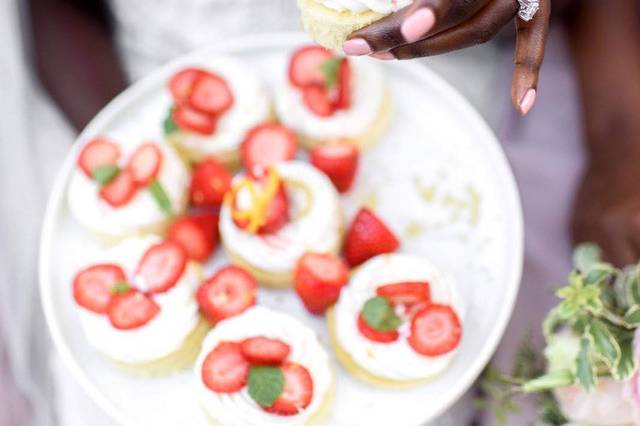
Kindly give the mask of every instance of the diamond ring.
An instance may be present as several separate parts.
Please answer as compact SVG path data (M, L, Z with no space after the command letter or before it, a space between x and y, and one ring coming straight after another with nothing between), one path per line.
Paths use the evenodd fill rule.
M531 20L535 15L539 9L539 0L518 0L520 7L518 12L518 16L523 20L527 22Z

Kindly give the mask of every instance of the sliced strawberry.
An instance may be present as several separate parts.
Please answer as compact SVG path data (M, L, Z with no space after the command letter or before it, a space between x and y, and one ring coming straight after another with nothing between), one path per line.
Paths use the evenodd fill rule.
M138 189L135 182L133 173L128 170L123 170L106 185L101 188L99 193L100 197L112 207L117 208L124 206L134 197Z
M378 287L376 290L377 295L384 297L393 305L414 305L420 303L428 303L431 297L430 292L430 286L428 282L401 282L399 283L389 284Z
M202 311L209 319L215 323L239 314L243 312L256 303L257 287L256 280L246 271L242 267L232 265L223 268L217 272L214 276L203 282L197 292L196 297Z
M212 242L214 249L217 245L219 240L219 214L216 212L200 212L191 214L191 218L202 228L205 234Z
M333 58L334 54L329 50L319 46L313 45L303 47L297 50L292 56L289 67L289 78L292 85L299 88L304 88L313 85L317 85L324 86L325 82L325 77L320 66L328 60Z
M215 117L202 113L186 105L177 105L173 112L172 117L177 126L182 129L204 135L210 135L214 133L217 125L217 121Z
M377 255L394 252L399 248L400 244L397 238L387 226L372 212L366 208L362 208L358 213L352 223L346 237L345 242L344 253L347 261L352 268Z
M313 380L308 370L301 365L291 362L286 362L281 368L284 375L285 382L283 391L273 405L265 409L266 411L283 416L295 415L309 406L313 397Z
M120 266L112 264L101 264L91 266L79 272L75 277L73 283L73 295L76 302L84 308L99 314L103 314L107 312L107 308L112 296L111 290L114 285L125 280L125 274Z
M445 354L453 350L459 345L462 334L462 328L458 317L454 310L449 306L433 304L426 307L414 316L411 325L411 333L408 339L409 344L417 353L427 356L437 356Z
M317 168L325 173L331 180L338 191L342 193L348 191L351 187L355 178L359 161L359 152L356 146L348 140L337 140L322 144L314 148L310 154L310 162Z
M360 313L357 320L357 326L360 333L365 337L370 340L380 343L390 343L396 341L399 337L399 332L394 330L385 332L376 330L369 325Z
M78 159L78 165L88 178L93 178L92 173L99 166L116 165L121 153L119 147L114 143L102 138L98 138L91 141L84 146L80 152Z
M116 329L127 330L138 328L146 324L154 318L160 311L160 307L148 296L136 290L131 290L123 294L113 296L108 306L108 316L111 323Z
M208 158L196 164L193 171L190 188L190 199L192 204L196 206L204 206L217 207L222 203L224 196L231 186L232 176L225 166L213 158Z
M212 232L209 222L211 219L204 217L197 219L194 217L186 216L177 219L171 226L168 233L168 240L174 241L182 246L186 252L188 257L199 262L205 262L213 252L217 243L217 233Z
M243 164L247 170L252 171L256 166L269 167L281 161L286 161L294 158L297 150L297 137L291 130L281 125L273 123L262 124L252 129L247 135L241 146L241 152Z
M162 154L158 146L153 143L145 143L138 148L133 154L130 159L127 167L133 175L134 180L137 185L141 187L145 187L155 179L160 169L162 162Z
M303 101L310 111L316 115L322 117L328 117L334 114L336 109L333 103L330 95L327 89L323 86L318 85L314 85L303 88Z
M196 82L204 72L203 70L195 68L187 68L180 71L172 77L169 83L169 88L174 100L177 105L186 104Z
M307 253L299 259L294 275L295 289L308 311L314 314L321 314L338 300L342 287L347 284L349 271L345 263L338 257L332 254L325 254Z
M137 266L136 277L141 282L141 286L147 293L162 293L167 291L175 285L185 270L188 258L184 248L179 244L173 241L167 241L153 245L149 248L144 255Z
M351 106L351 92L352 88L351 81L351 67L348 58L344 58L341 62L338 72L338 97L336 103L336 109L349 109Z
M264 365L276 365L282 363L288 356L291 350L290 346L284 342L278 339L273 339L259 336L246 339L241 342L242 353L249 362L253 364Z
M241 349L241 344L232 342L220 342L218 346L207 355L202 365L201 375L203 382L207 388L215 392L222 393L232 393L240 390L247 384L250 365L243 355Z
M232 105L234 101L233 95L226 81L216 74L209 72L203 72L196 80L189 98L189 105L193 108L207 115L220 115L229 109Z

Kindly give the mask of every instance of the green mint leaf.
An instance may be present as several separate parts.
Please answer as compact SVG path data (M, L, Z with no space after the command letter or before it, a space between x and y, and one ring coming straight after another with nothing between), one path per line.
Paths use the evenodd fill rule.
M104 186L113 180L120 172L120 168L116 165L103 165L95 168L92 172L92 176L95 181L97 181L100 186Z
M624 279L623 283L625 291L628 306L640 304L640 270L636 267L632 267L624 270Z
M630 326L634 328L640 327L640 305L634 305L626 311L624 317L624 321Z
M562 369L554 372L548 373L544 375L528 381L523 384L521 388L524 393L537 393L561 387L571 386L575 381L574 376L570 370L566 369Z
M111 289L111 294L116 295L124 294L129 292L131 288L129 284L125 281L123 281L116 283Z
M263 366L252 366L249 371L248 386L248 390L249 394L256 403L263 407L270 407L278 398L284 390L284 375L281 369L277 367Z
M579 245L575 250L573 256L573 261L575 268L582 272L585 275L590 271L592 266L599 262L602 254L600 249L597 245L590 243L585 243Z
M335 57L327 60L320 65L320 67L325 79L325 85L327 89L331 89L335 87L338 82L338 78L339 70L342 59Z
M149 185L148 188L151 194L159 207L163 212L169 216L173 215L172 214L172 209L171 202L166 193L161 183L157 180L153 180Z
M364 319L368 325L378 331L385 332L396 330L401 324L401 320L395 313L394 309L386 298L377 296L368 300L363 307L362 314Z
M596 386L597 377L596 366L590 354L592 343L590 338L585 335L580 339L580 350L574 366L577 382L587 391L591 390Z
M612 367L618 364L621 356L621 350L618 342L613 334L605 324L598 320L591 320L586 331L593 342L593 347L598 355L611 367Z
M548 313L543 322L543 334L548 341L563 324L567 319L562 315L561 315L559 307L555 307Z
M169 135L177 131L178 127L173 118L174 107L171 107L169 110L167 115L163 122L163 127L165 135Z
M633 334L627 332L627 336L619 336L618 341L621 353L619 361L611 371L613 377L619 381L626 381L635 373L636 367L636 361L633 349Z

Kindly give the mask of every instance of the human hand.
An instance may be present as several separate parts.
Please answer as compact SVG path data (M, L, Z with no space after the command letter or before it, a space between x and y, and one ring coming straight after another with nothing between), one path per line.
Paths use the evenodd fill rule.
M479 44L489 41L511 20L517 15L519 5L517 0L415 0L413 4L371 25L353 33L343 45L344 52L349 55L363 55L367 54L379 59L409 59L437 55ZM512 100L515 107L524 115L528 113L535 102L539 70L543 60L551 6L550 0L540 0L540 8L534 18L529 22L516 18L517 36L515 63L512 85Z

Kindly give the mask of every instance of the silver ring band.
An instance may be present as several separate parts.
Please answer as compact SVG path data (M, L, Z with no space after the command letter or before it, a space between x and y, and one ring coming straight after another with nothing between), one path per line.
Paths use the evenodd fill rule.
M518 17L526 22L530 21L535 15L539 9L539 0L518 0L520 7L518 13Z

